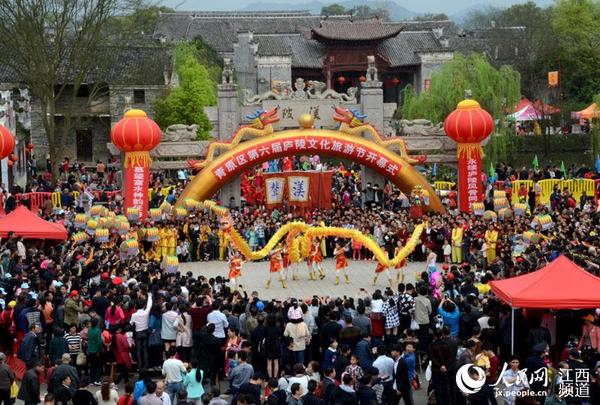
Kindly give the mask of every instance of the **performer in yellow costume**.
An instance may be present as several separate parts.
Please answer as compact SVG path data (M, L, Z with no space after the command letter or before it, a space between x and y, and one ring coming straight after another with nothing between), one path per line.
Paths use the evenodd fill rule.
M160 240L161 253L160 254L161 258L166 256L168 255L169 237L169 230L164 227L159 230Z
M178 238L178 233L177 229L174 227L169 230L168 231L168 255L171 256L175 256L176 254L176 250Z
M486 253L487 263L489 265L495 260L496 256L496 249L498 238L498 234L497 225L492 225L492 227L485 232L485 241L487 245Z
M229 246L230 241L229 238L228 234L220 228L218 231L219 245L219 260L224 260L225 254Z
M463 241L463 236L464 230L460 223L457 223L452 230L451 239L451 259L452 263L462 263L463 259L462 247Z

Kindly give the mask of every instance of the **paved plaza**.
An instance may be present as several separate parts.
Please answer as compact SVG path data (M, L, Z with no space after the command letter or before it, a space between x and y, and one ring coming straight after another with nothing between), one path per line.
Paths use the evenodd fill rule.
M239 282L249 294L253 291L258 291L261 298L270 300L275 298L282 299L290 297L301 298L312 297L313 295L342 297L347 296L358 296L362 287L370 293L378 288L384 290L389 284L384 273L378 279L376 286L372 285L376 261L365 260L359 261L349 260L348 272L350 279L350 284L345 284L343 276L339 278L341 283L335 287L335 260L327 259L322 263L327 275L325 279L315 281L309 280L307 267L305 262L300 263L298 270L301 279L297 281L291 281L291 273L288 277L287 287L285 290L274 275L270 290L265 288L268 275L269 263L268 261L246 263L243 268L243 276ZM203 275L206 277L227 276L228 272L228 263L223 261L212 261L206 262L180 263L180 271L184 273L191 270L195 276ZM425 262L411 262L404 270L404 283L414 283L416 275L425 270ZM395 269L390 269L394 282L394 288L397 288Z

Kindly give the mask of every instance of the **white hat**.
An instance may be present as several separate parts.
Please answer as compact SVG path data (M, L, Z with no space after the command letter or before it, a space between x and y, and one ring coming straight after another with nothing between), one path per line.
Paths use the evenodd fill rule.
M28 283L26 282L25 282L21 284L20 288L23 289L29 289L30 287Z

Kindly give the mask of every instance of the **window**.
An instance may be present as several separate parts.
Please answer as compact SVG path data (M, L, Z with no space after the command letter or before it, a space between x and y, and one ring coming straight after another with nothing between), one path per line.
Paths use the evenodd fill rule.
M81 162L93 162L93 152L92 133L90 129L82 129L80 130L76 130L76 147L77 159Z
M134 104L145 104L145 90L141 89L134 89L133 94L133 100Z
M90 89L88 85L82 84L78 87L77 96L82 98L84 97L86 98L90 96Z

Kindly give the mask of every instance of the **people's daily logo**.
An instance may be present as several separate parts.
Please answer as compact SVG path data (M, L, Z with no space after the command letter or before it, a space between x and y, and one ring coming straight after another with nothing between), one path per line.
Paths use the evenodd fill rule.
M485 383L485 371L481 367L475 366L471 363L468 363L459 368L456 375L456 383L459 389L464 393L468 395L473 394L479 392Z

